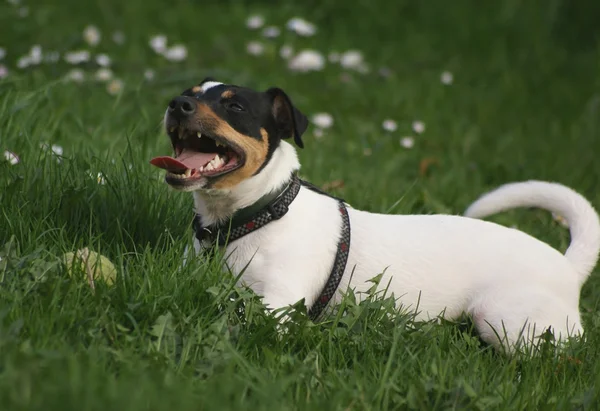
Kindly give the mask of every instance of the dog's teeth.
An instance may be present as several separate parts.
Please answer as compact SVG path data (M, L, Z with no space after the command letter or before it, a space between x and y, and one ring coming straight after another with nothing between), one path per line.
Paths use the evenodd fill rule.
M205 167L205 171L210 171L214 169L214 167L211 161L210 163L208 163Z
M202 136L201 132L197 132L197 137L199 138L203 137Z
M202 166L197 170L200 172L202 172L206 169L204 168L206 167Z
M190 177L192 172L192 170L190 169L186 169L185 174L186 177Z

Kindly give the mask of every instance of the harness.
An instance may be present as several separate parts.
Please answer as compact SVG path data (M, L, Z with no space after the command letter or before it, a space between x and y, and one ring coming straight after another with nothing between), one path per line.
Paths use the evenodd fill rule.
M347 209L343 200L332 196L313 185L300 179L294 172L288 185L281 190L264 196L252 205L236 212L229 222L203 227L200 214L195 216L193 224L195 235L200 243L208 242L211 247L222 247L283 217L288 211L289 206L295 199L302 186L320 194L336 199L338 203L338 210L342 217L342 225L336 254L330 274L320 294L308 311L309 318L314 321L319 318L335 293L341 281L347 263L350 247L351 236L350 231L350 223Z

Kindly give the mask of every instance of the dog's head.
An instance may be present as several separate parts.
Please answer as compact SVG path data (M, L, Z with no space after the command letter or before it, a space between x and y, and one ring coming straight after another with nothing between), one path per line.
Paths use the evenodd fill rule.
M154 165L167 170L166 182L174 188L185 191L205 189L228 189L257 174L267 165L282 139L292 138L299 147L303 147L302 136L308 125L308 119L293 106L287 95L280 88L272 88L262 92L205 79L198 85L186 90L169 103L164 120L164 124L175 152L175 157L157 157L150 162Z

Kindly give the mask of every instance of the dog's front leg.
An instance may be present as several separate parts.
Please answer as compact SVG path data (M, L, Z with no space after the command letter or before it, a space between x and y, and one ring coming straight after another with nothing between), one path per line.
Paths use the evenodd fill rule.
M263 303L269 312L274 315L278 322L276 328L279 334L282 335L287 334L289 329L287 325L293 320L289 313L290 308L305 297L301 296L294 292L286 291L280 288L270 287L263 293Z

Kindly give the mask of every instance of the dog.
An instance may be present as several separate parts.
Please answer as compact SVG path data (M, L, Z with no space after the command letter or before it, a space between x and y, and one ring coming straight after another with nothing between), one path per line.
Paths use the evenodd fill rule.
M596 211L586 199L571 189L556 183L532 181L507 184L482 196L467 209L465 216L445 215L383 215L358 210L298 179L299 162L296 150L288 140L303 148L302 136L308 126L308 120L292 103L287 94L280 88L271 88L263 92L218 82L209 78L172 99L165 112L164 124L176 155L152 158L151 164L167 170L165 181L175 190L192 192L195 206L196 251L201 253L215 246L224 249L228 268L261 297L269 309L283 308L302 300L313 317L339 302L344 291L352 289L360 296L373 285L368 281L382 273L379 285L394 296L399 307L414 313L416 321L443 318L453 321L465 314L470 316L480 337L489 344L511 350L523 343L533 342L549 329L559 342L584 333L578 308L580 289L596 265L600 248L600 223ZM572 241L564 255L545 243L521 231L481 220L489 215L517 207L540 207L559 214L568 221Z

